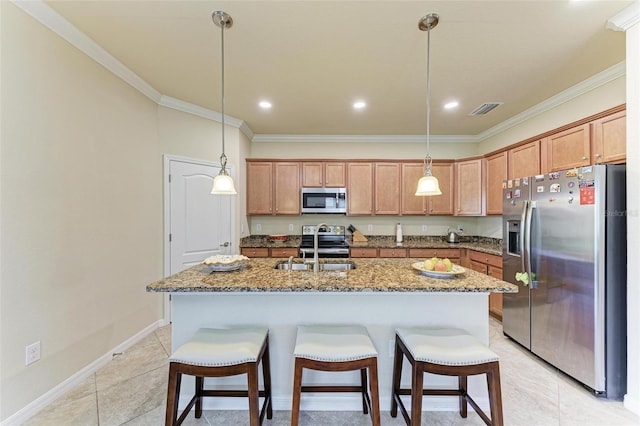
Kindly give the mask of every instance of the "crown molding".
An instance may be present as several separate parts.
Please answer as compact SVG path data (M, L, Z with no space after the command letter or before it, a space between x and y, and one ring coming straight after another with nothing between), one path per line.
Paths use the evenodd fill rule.
M626 8L607 21L606 28L617 31L625 31L637 24L640 23L640 1L636 1Z
M483 141L507 130L573 99L581 95L593 90L622 76L626 75L626 69L625 60L567 89L520 113L477 135L479 142Z
M14 4L32 17L77 48L95 61L158 104L162 94L154 88L139 76L110 54L86 35L42 1L26 0L11 0Z
M162 95L158 102L159 105L174 109L183 112L204 118L222 123L222 114L216 111L168 96ZM225 114L224 119L226 124L239 128L243 125L244 121L234 117Z
M255 134L251 142L260 143L272 143L276 142L285 143L425 143L425 135L306 135L284 134ZM459 135L431 135L430 141L436 143L461 143L478 142L477 136Z

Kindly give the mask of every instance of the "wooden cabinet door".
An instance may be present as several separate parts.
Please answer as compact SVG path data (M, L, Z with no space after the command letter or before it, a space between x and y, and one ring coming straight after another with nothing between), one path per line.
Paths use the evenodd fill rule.
M597 120L592 123L592 160L594 164L619 162L626 162L626 111L621 111Z
M322 187L324 178L323 175L323 166L324 166L322 162L302 162L302 187Z
M400 199L401 177L401 165L398 163L375 163L374 188L375 215L400 215Z
M483 263L472 260L470 262L470 268L475 271L486 275L487 273L487 265Z
M455 215L479 216L484 214L485 208L484 192L485 188L485 159L474 159L456 162L456 188L455 203L456 207Z
M375 248L351 248L350 251L350 257L353 258L376 258L377 256L377 249Z
M349 215L369 215L373 214L373 163L347 163L347 195L348 201L347 209Z
M294 248L271 248L270 251L270 257L276 258L277 257L287 258L292 256L295 257L299 257L299 253L298 249Z
M487 196L486 205L486 211L487 215L501 215L503 203L502 196L502 189L503 181L507 179L507 152L505 151L487 158L487 188L486 192Z
M324 187L346 187L346 167L344 162L326 162L324 165Z
M425 215L427 206L427 197L419 196L415 196L418 181L424 174L424 165L420 163L402 163L402 170L401 203L401 215Z
M432 175L436 177L438 180L442 195L436 196L422 197L427 199L427 213L430 215L454 215L454 167L453 163L439 164L441 163L432 163Z
M526 177L540 174L541 170L540 157L541 159L540 148L540 141L535 141L530 143L513 148L508 151L508 169L507 178L510 179Z
M276 162L274 165L274 204L275 214L282 215L300 215L300 163L296 162Z
M242 248L241 250L241 254L248 257L252 258L256 258L269 257L269 248Z
M543 141L546 156L543 152L543 155L546 160L546 168L542 171L543 173L568 169L590 165L591 161L590 157L591 153L590 124L584 124L547 137Z
M247 215L272 215L272 162L248 162L246 171L247 175Z
M377 257L386 258L403 258L407 257L407 250L403 248L380 248L379 251L379 256Z

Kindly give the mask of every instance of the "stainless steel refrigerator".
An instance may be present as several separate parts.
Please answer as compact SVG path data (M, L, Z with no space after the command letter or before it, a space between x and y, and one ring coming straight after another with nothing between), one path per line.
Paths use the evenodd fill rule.
M503 333L536 355L585 385L597 394L612 399L621 399L626 391L626 171L625 165L598 165L505 181L503 192L503 279L519 286L519 293L505 293L503 301Z

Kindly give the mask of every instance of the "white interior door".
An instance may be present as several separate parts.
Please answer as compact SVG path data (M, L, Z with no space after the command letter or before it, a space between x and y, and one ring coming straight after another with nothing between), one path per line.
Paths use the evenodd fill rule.
M210 256L218 254L233 254L236 250L234 242L234 219L235 205L233 196L211 194L213 179L220 171L220 166L212 163L176 157L165 156L165 180L168 184L165 191L165 276L172 275L198 263ZM170 321L170 305L167 297L165 304L165 321Z

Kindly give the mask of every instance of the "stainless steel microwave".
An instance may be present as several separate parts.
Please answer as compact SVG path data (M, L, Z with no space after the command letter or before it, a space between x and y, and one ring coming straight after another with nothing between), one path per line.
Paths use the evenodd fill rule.
M301 188L301 213L311 213L330 214L335 213L342 214L346 214L347 210L346 188Z

